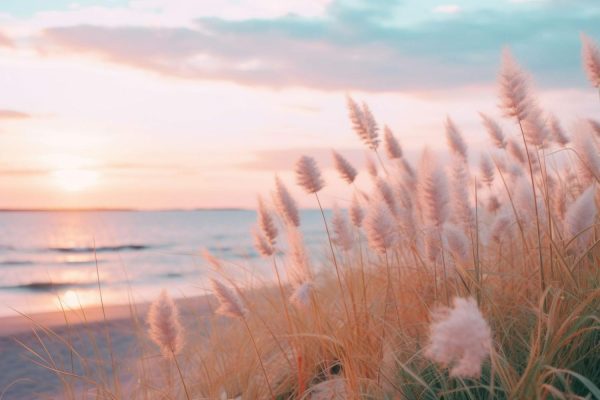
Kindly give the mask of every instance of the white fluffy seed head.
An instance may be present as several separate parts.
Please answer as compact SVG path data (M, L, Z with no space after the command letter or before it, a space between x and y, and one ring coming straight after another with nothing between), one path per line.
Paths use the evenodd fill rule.
M462 158L465 159L467 158L467 145L458 129L450 117L447 117L445 124L446 135L448 143L450 149L453 154Z
M370 155L366 154L365 157L365 162L366 168L368 173L371 178L376 179L378 175L378 169L373 159Z
M254 229L253 232L254 243L255 247L261 256L266 257L270 257L274 253L274 249L262 232L257 229Z
M298 209L295 201L284 184L279 177L275 177L275 192L273 193L273 197L276 209L286 224L296 226L296 227L300 226L300 221Z
M308 257L301 232L296 227L290 227L287 229L288 251L287 252L291 266L288 270L289 277L293 285L296 286L300 285L305 282L312 281L313 279Z
M211 279L212 291L219 303L219 308L215 311L219 314L234 318L244 318L248 312L241 299L236 292L216 279Z
M390 159L397 159L402 158L403 153L400 145L390 128L386 124L384 127L384 145L387 157Z
M344 213L336 205L333 210L332 225L333 235L332 242L336 245L341 249L346 251L352 248L353 244L353 236L347 219Z
M321 173L314 159L308 156L303 156L297 161L296 168L296 176L298 185L302 187L307 193L311 194L316 193L324 187L324 182L321 176Z
M597 46L590 37L584 34L581 35L582 45L582 57L585 71L591 84L596 88L600 88L600 51Z
M458 227L452 224L446 224L443 231L444 233L444 238L449 250L457 262L464 265L470 261L470 244L468 239L464 232Z
M525 120L530 108L529 85L529 78L517 63L507 47L503 52L501 69L499 75L500 103L499 107L506 117L513 117L519 120Z
M573 136L573 141L572 146L577 155L576 159L577 163L579 179L583 181L584 185L588 185L597 179L600 179L600 157L598 154L597 148L592 135L589 130L589 125L580 123L575 130Z
M347 98L347 103L349 112L349 116L351 121L353 130L366 145L373 150L377 148L379 143L377 126L372 115L370 110L367 105L363 103L362 109L349 95Z
M596 188L594 184L593 184L584 191L568 208L565 217L565 224L569 234L572 237L578 236L578 241L581 245L587 243L592 233L588 228L594 225L597 211L595 201L595 194Z
M291 295L289 299L290 303L300 310L306 310L310 305L312 292L314 289L313 283L307 281L297 286Z
M548 135L548 131L540 109L534 102L531 102L527 116L522 121L523 132L528 143L529 143L535 146L543 146Z
M342 179L348 183L348 184L352 184L357 176L357 172L355 168L342 156L336 151L332 151L334 162L335 167Z
M164 289L155 301L151 304L148 316L150 338L160 347L161 351L165 357L172 356L180 352L183 346L183 329L180 323L178 310L174 302Z
M480 161L480 165L481 177L482 182L489 186L491 186L494 180L495 173L494 172L494 166L488 154L482 153Z
M550 131L552 135L553 140L562 147L566 146L570 141L570 139L564 130L560 122L555 115L550 115L549 119Z
M427 222L436 226L442 226L448 216L448 205L449 197L447 179L445 173L429 150L425 149L422 155L419 169L418 188L419 203L422 208L424 216Z
M507 145L506 148L508 153L517 161L522 165L526 163L526 156L524 150L521 146L515 139L511 138L507 141Z
M393 222L394 220L389 210L389 207L383 202L379 201L374 204L372 204L367 214L364 222L364 226L370 247L382 254L393 246L395 239L395 232Z
M364 218L364 212L358 200L358 198L356 194L354 194L352 200L351 206L349 211L351 219L352 222L355 227L359 228L362 224L362 222Z
M506 147L506 141L505 136L501 128L495 120L483 113L479 113L482 119L484 127L488 133L489 137L491 138L492 142L497 148L502 149Z
M257 209L258 224L264 236L268 241L270 246L274 246L278 232L272 217L265 204L261 196L259 196L258 199L258 211Z
M430 326L430 332L429 343L425 352L426 357L446 367L450 367L450 375L454 377L469 377L476 378L480 376L482 364L490 353L492 340L490 327L478 308L474 299L456 297L453 301L453 308L439 310L432 315L432 322Z

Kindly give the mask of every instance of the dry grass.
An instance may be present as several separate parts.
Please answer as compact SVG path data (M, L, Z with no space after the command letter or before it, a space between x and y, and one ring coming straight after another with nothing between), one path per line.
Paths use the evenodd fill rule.
M448 136L452 158L449 165L436 167L427 152L417 171L403 158L400 146L387 126L384 133L387 161L379 156L379 129L368 106L348 99L352 126L381 165L367 198L354 184L354 168L335 152L336 161L343 177L356 191L351 211L353 224L338 210L329 241L324 265L310 264L297 229L298 221L295 203L279 179L273 208L261 200L259 225L256 234L263 238L261 253L284 273L276 287L248 291L231 277L222 276L221 301L221 310L234 308L245 311L233 319L211 316L206 331L187 333L195 339L187 343L180 363L191 398L296 399L534 399L600 399L600 233L597 214L600 198L598 134L590 122L579 123L573 145L554 117L546 121L524 74L512 59L507 59L500 81L506 132L487 115L483 119L492 139L481 174L473 171L468 161L468 149L457 124L448 118ZM482 364L468 366L478 374L450 373L454 365L439 365L427 358L432 317L456 297L474 299L485 320L461 327L462 345L467 346L471 338L480 338L485 348ZM176 399L186 395L177 380L147 371L129 393L118 393L107 377L94 398ZM315 161L305 156L298 165L299 183L318 200L324 185ZM283 249L286 238L291 243L284 255L264 249ZM594 58L587 54L587 68L595 67ZM492 335L489 344L485 341L487 325ZM65 398L80 398L67 389Z

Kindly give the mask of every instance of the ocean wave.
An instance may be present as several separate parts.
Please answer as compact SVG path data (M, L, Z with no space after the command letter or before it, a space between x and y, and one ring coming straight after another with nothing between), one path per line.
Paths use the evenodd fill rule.
M93 283L86 283L64 282L37 281L29 283L11 286L6 286L0 287L0 289L11 290L9 289L20 290L24 290L45 292L59 289L63 289L77 287L88 287L93 285Z
M34 263L33 261L29 260L12 260L8 259L10 260L4 260L0 261L0 266L16 266L29 265L33 265Z
M127 244L123 245L110 246L88 247L50 247L46 249L53 252L66 253L93 253L94 251L98 253L114 252L127 251L141 251L149 249L154 246L139 244Z

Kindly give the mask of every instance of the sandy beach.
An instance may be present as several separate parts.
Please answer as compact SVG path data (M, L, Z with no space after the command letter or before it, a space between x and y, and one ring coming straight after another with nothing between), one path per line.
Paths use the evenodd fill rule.
M149 304L140 304L133 307L126 305L106 306L106 323L102 307L91 307L84 310L75 310L40 313L28 316L16 316L0 318L0 395L3 400L56 399L64 398L65 383L81 391L85 385L78 375L94 375L111 383L112 371L109 347L111 348L121 383L132 382L135 364L132 360L138 360L143 346L147 345L145 318ZM186 324L197 325L203 317L210 314L207 296L182 299L177 302L184 320ZM52 369L65 371L62 381ZM153 351L158 355L158 350L148 346Z

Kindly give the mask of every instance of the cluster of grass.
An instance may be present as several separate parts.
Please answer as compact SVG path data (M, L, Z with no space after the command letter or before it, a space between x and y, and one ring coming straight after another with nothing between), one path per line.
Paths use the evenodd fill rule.
M469 160L468 146L455 123L449 118L446 125L451 160L444 166L426 149L417 167L410 164L389 127L381 132L368 106L348 99L352 127L374 155L368 170L373 186L360 189L354 182L358 172L338 152L333 155L340 177L353 186L354 198L347 210L335 209L331 221L322 216L328 235L326 262L318 266L304 247L296 204L281 180L277 179L272 201L260 200L255 238L257 249L273 266L278 285L260 290L247 290L221 267L226 262L207 257L221 276L213 281L215 316L202 332L184 332L175 304L164 295L153 304L150 319L152 337L162 350L161 361L172 367L172 374L141 378L127 397L105 386L95 393L101 398L385 399L600 399L600 233L597 214L600 198L599 123L592 119L579 121L569 135L555 117L543 112L531 88L529 77L506 52L499 79L501 111L506 119L503 127L486 114L481 117L492 142L475 168ZM319 193L326 188L314 159L302 156L297 165L298 184L320 204ZM600 54L592 42L584 37L584 66L595 89L600 89Z

